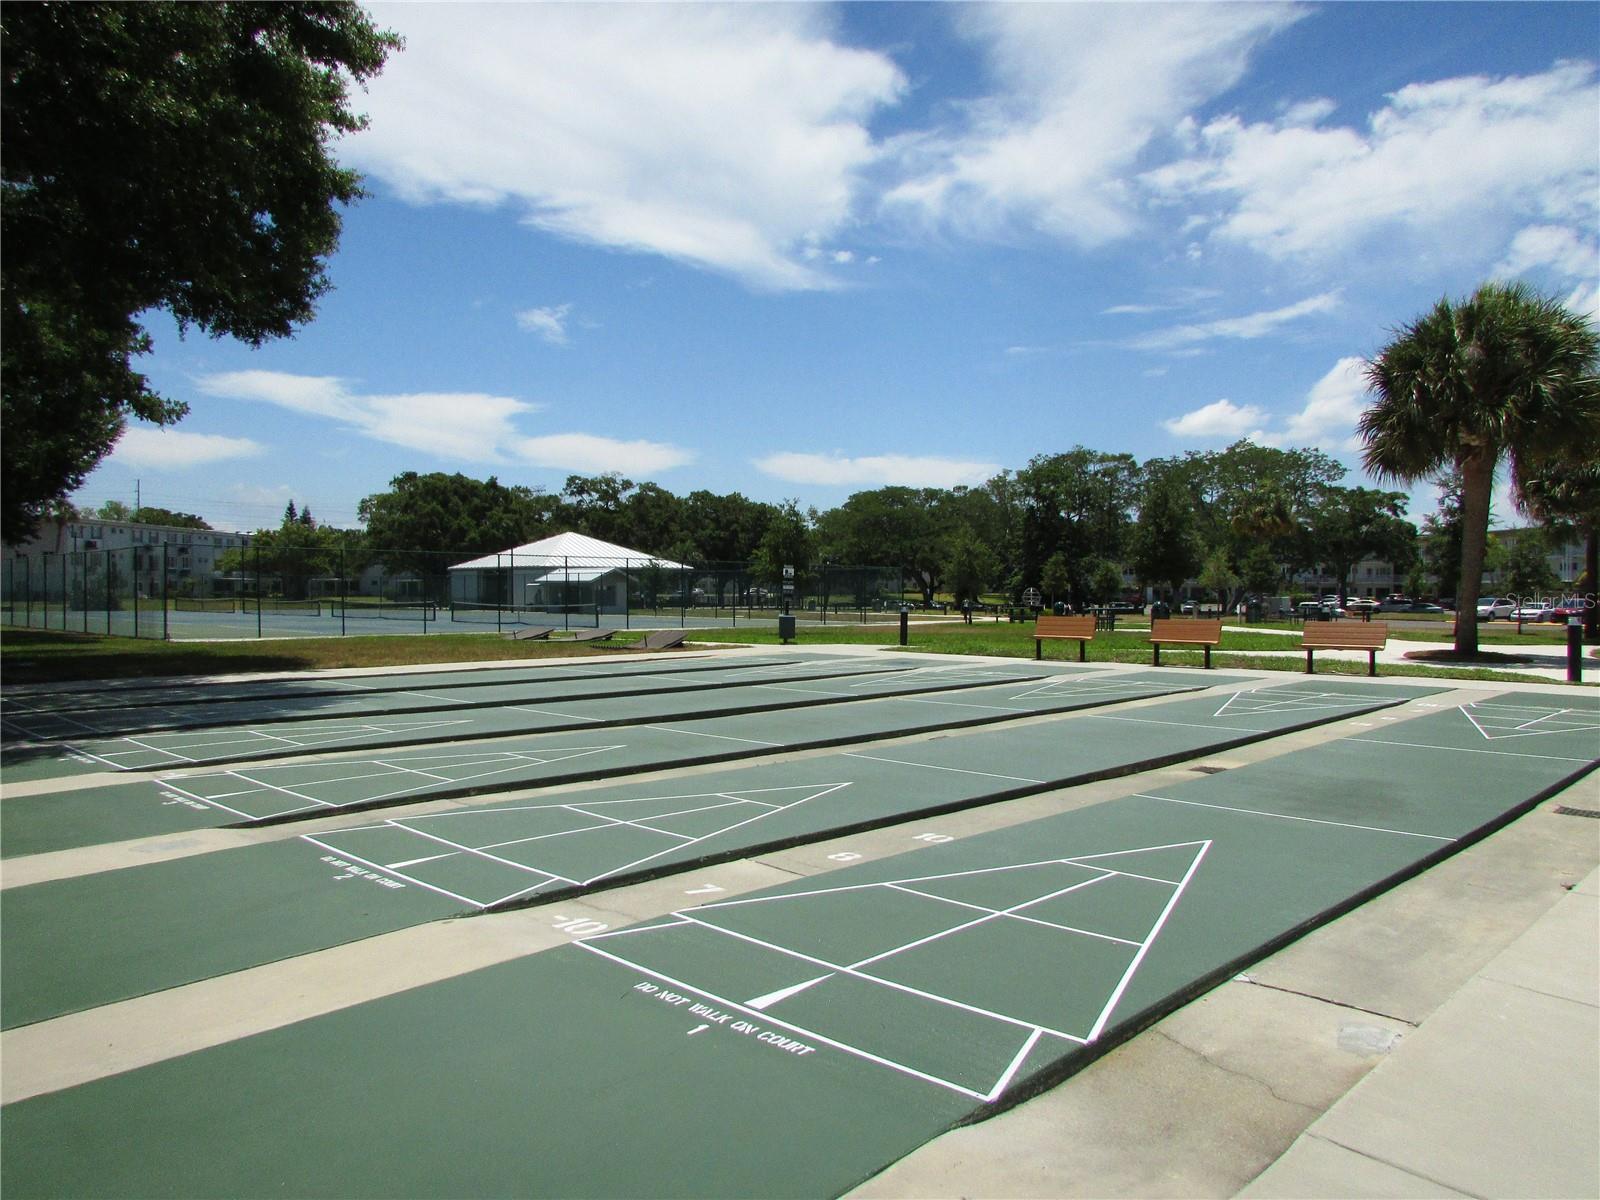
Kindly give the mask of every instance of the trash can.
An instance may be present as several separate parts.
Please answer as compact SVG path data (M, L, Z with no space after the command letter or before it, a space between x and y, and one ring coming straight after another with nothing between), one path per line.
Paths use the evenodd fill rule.
M783 644L796 640L796 617L790 613L778 616L778 634Z

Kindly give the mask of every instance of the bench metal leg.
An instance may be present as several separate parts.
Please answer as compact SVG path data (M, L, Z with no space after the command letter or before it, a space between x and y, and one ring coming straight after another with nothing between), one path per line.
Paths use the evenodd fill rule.
M1376 677L1376 651L1369 651L1369 677Z
M1036 661L1042 661L1042 639L1036 639Z
M1211 647L1207 645L1203 647L1204 655L1204 669L1211 669Z
M1160 661L1159 655L1160 651L1160 647L1159 643L1152 643L1153 655L1153 666L1160 666Z
M1305 673L1310 674L1314 674L1313 663L1313 652L1310 648L1305 651L1306 657L1306 669Z
M1083 663L1087 662L1086 646L1087 644L1085 640L1081 639L1079 641L1080 653L1079 662Z

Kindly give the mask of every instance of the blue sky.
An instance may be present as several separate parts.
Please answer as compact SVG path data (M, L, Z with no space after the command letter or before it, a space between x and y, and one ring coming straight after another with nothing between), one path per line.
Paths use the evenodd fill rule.
M617 471L682 494L700 488L828 508L865 487L966 485L1076 444L1148 458L1254 439L1275 446L1315 446L1360 470L1353 425L1365 403L1359 367L1394 327L1487 278L1522 278L1592 316L1600 311L1600 6L1592 3L852 5L373 5L374 16L409 42L356 104L372 121L337 152L366 176L370 197L352 208L316 322L258 350L149 322L157 349L140 363L158 389L192 407L175 428L133 427L76 500L124 499L200 514L220 528L274 525L290 497L324 521L354 525L358 501L404 470L459 472L558 491L567 475Z

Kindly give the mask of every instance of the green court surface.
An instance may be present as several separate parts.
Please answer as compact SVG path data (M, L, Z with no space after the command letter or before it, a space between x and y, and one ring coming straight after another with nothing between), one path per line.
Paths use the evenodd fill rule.
M533 903L777 847L1139 770L1425 697L1439 689L1309 681L1301 684L1162 701L1126 714L1092 711L1050 722L979 730L871 752L870 747L788 762L757 764L675 780L624 784L386 821L285 841L8 889L2 914L6 953L0 965L0 1027L8 1028L345 942L442 915ZM352 919L346 895L322 912L316 897L357 891L365 902Z
M755 654L749 658L700 658L691 654L669 656L620 662L599 659L546 659L449 670L386 670L357 674L280 678L181 678L154 683L149 680L98 680L60 685L30 685L8 691L0 706L7 718L34 715L65 715L100 714L114 709L262 701L410 690L414 688L464 688L603 676L625 678L634 675L668 675L689 670L722 670L732 666L777 666L783 662L805 662L791 654Z
M176 730L203 730L229 725L257 725L449 710L480 709L507 704L561 704L570 701L706 690L755 682L807 680L914 669L914 662L886 662L882 659L834 658L824 659L727 662L691 670L614 672L590 669L589 674L527 675L498 682L416 683L406 688L297 696L154 704L68 712L43 712L6 718L6 736L51 741Z
M6 1107L0 1131L0 1181L8 1196L286 1193L307 1196L837 1196L952 1125L984 1116L1059 1080L1167 1012L1296 937L1458 849L1594 767L1600 710L1591 698L1524 693L1448 710L1177 785L1158 797L1135 795L588 936L569 945Z
M152 733L111 739L46 744L12 749L3 759L8 776L23 780L110 770L163 770L205 763L249 761L357 749L368 749L633 724L848 701L862 696L941 691L980 686L1006 679L1042 678L1089 668L1027 663L917 667L910 664L860 659L773 667L743 682L656 694L644 691L605 698L513 703L446 711L286 722Z
M830 746L929 730L963 727L1245 682L1236 676L1168 671L1060 673L950 692L901 697L860 697L858 702L624 728L609 736L558 734L375 756L346 756L182 774L159 779L10 798L0 809L0 854L10 857L200 828L274 821L453 796L465 796Z

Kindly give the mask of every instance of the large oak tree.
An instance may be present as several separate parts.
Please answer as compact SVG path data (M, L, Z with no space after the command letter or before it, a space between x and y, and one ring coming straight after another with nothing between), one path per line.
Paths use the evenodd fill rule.
M11 3L0 8L4 53L0 121L0 235L6 255L0 283L0 364L4 387L3 491L0 531L8 542L29 537L49 504L73 490L114 445L130 416L162 425L180 419L187 406L154 391L132 363L152 347L140 314L163 309L183 328L260 344L307 322L330 284L325 269L341 232L339 208L360 195L357 174L336 165L330 143L365 124L349 107L349 87L373 77L400 43L351 2L147 3Z

